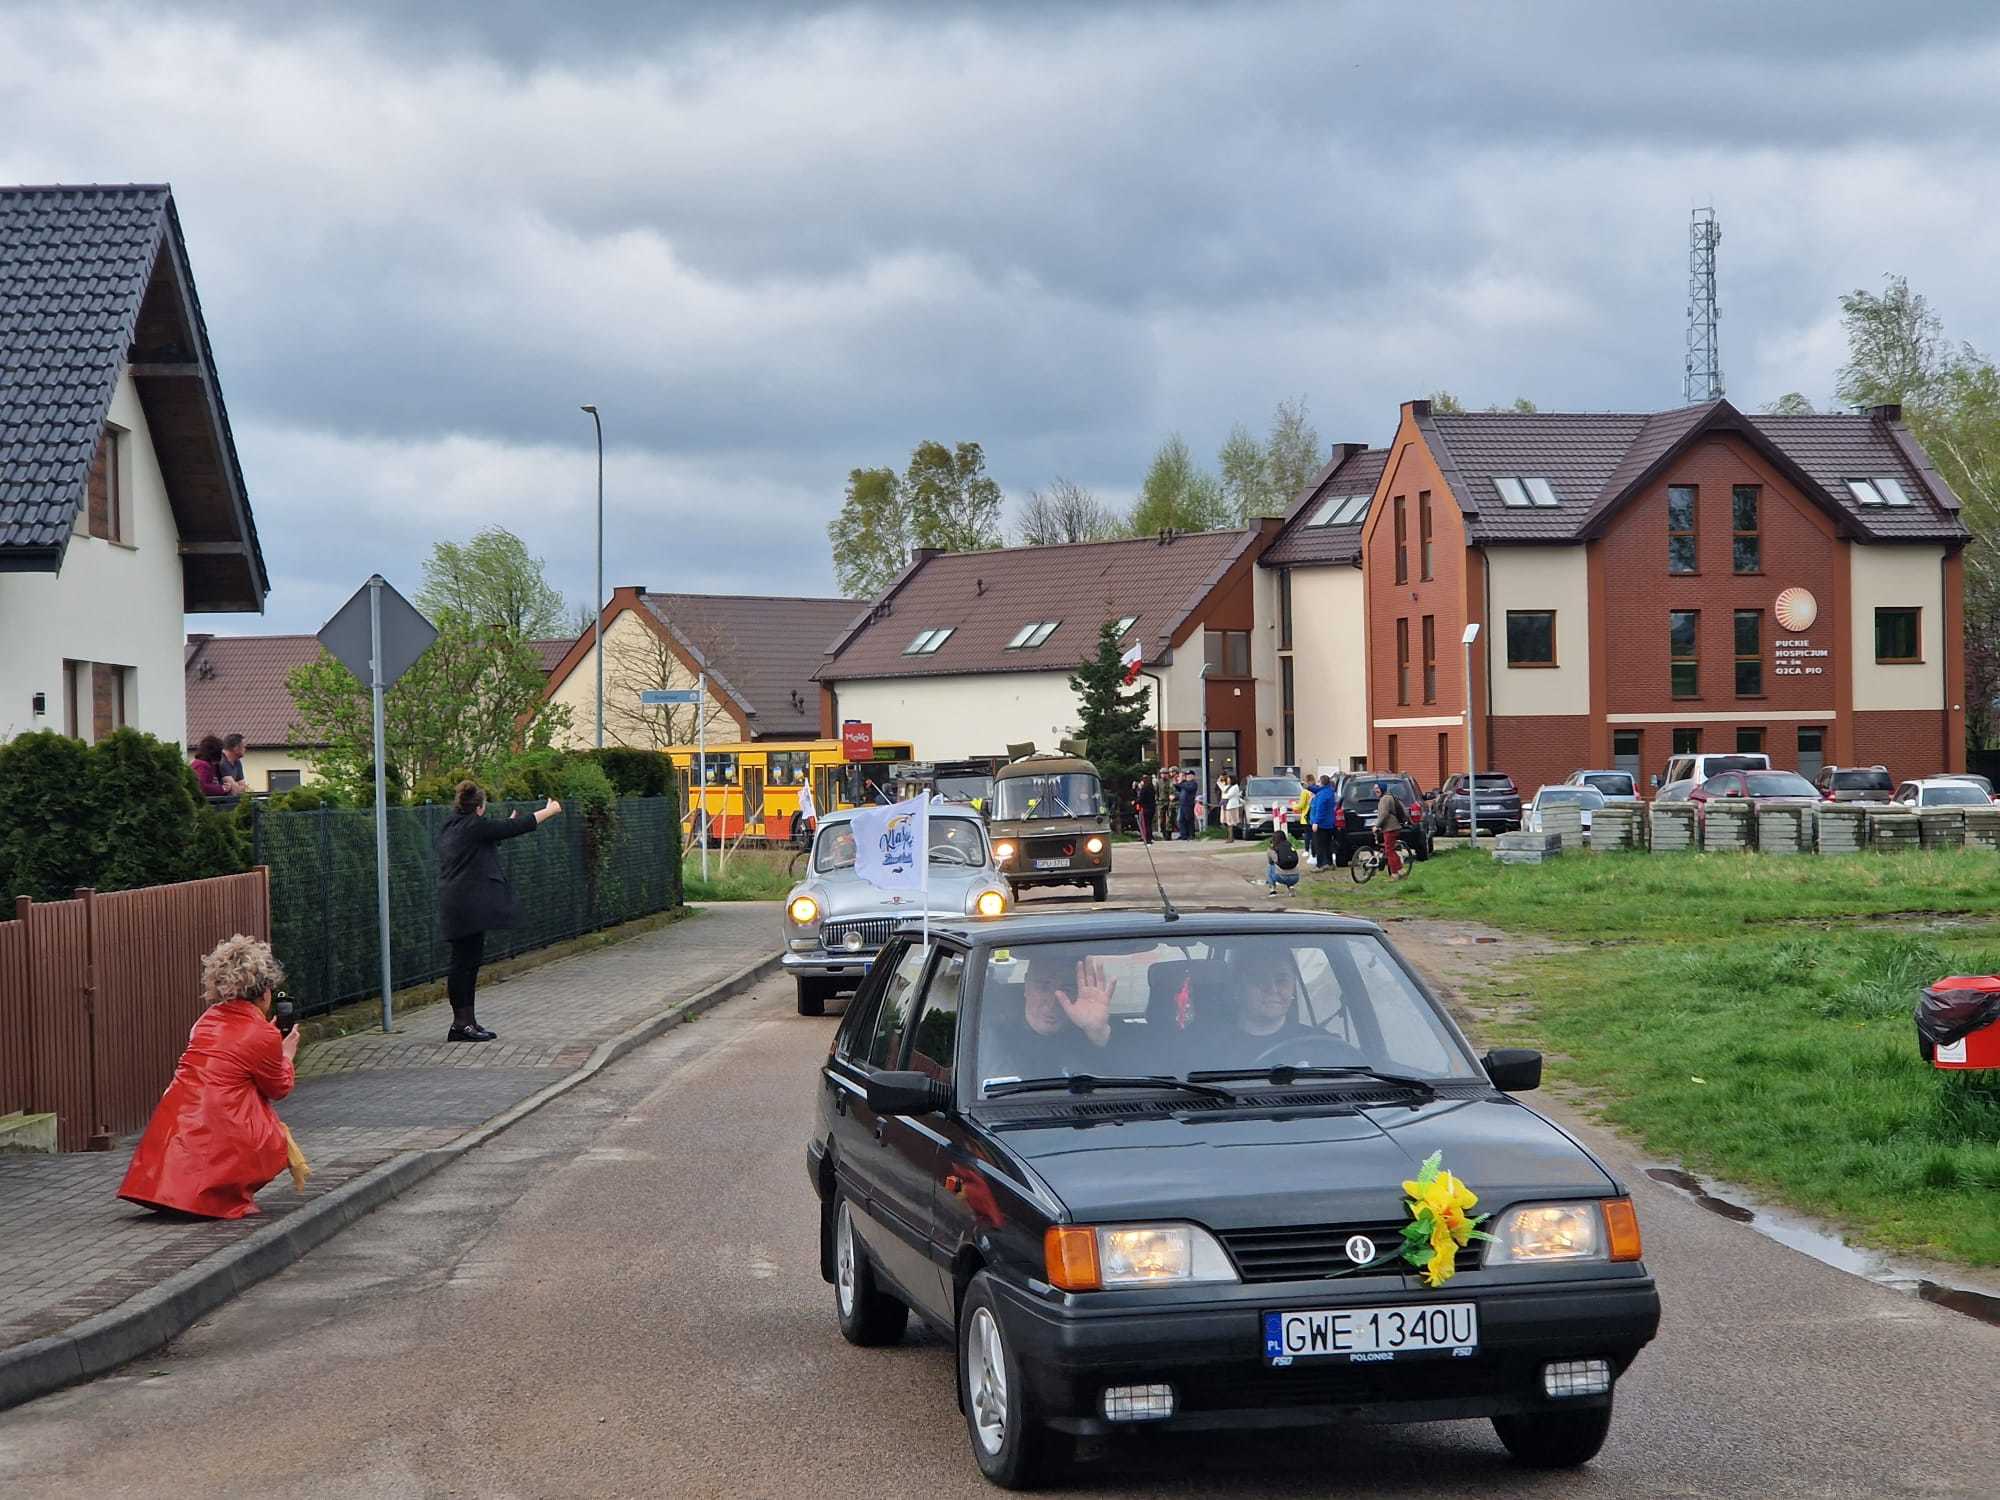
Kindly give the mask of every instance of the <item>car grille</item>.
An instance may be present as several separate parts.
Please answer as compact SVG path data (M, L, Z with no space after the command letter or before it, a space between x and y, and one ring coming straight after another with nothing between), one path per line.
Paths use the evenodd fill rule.
M1245 1282L1287 1281L1322 1278L1346 1272L1355 1276L1416 1273L1416 1268L1401 1259L1402 1224L1284 1226L1224 1231L1220 1237L1235 1260ZM1358 1234L1366 1235L1375 1243L1378 1269L1356 1273L1344 1247L1350 1237ZM1482 1252L1476 1243L1460 1249L1455 1264L1458 1271L1476 1270Z
M848 932L859 932L864 949L877 949L887 943L892 935L898 918L868 918L864 919L827 921L822 928L822 945L830 950L842 947Z
M1065 858L1073 858L1082 852L1085 834L1034 837L1022 840L1024 858L1031 860Z

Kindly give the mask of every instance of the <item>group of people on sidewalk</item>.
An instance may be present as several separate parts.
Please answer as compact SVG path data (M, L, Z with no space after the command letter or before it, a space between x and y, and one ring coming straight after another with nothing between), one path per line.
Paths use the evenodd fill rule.
M1158 838L1190 840L1198 837L1206 805L1201 796L1201 774L1191 767L1167 767L1153 775L1141 776L1134 787L1133 803L1141 842L1150 843ZM1245 807L1242 784L1226 770L1218 775L1215 791L1220 823L1230 841L1244 837Z

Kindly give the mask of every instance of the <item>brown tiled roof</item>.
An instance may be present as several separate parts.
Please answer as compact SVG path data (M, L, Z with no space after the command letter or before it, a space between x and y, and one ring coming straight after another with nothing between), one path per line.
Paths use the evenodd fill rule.
M560 639L549 639L531 640L526 643L535 653L545 676L554 670L574 643L574 638L567 637Z
M1263 527L1179 535L1165 544L1154 538L938 554L920 558L838 643L817 675L823 680L1072 669L1092 653L1104 620L1137 616L1133 631L1147 663L1166 661L1172 634L1238 559L1263 543ZM1060 620L1060 624L1038 649L1007 650L1007 644L1027 623ZM906 649L921 632L942 626L953 632L935 654L905 655Z
M1882 541L1963 541L1967 535L1957 516L1958 503L1892 409L1880 413L1791 416L1745 415L1724 399L1656 413L1437 413L1418 408L1415 418L1464 514L1474 543L1559 543L1591 536L1626 499L1650 481L1680 447L1707 431L1735 432L1759 449L1858 538ZM1493 481L1496 475L1545 477L1559 502L1554 508L1504 506ZM1881 475L1899 477L1914 503L1906 507L1860 507L1843 480Z
M721 680L719 684L748 719L750 738L817 736L819 726L818 689L812 678L830 644L866 605L851 599L645 593L642 597L648 610L694 657Z
M1361 531L1367 511L1344 525L1311 526L1312 515L1331 497L1374 493L1388 458L1388 449L1370 449L1357 444L1344 444L1337 449L1334 457L1301 491L1290 506L1277 539L1259 560L1262 566L1352 565L1360 561Z
M186 726L191 741L207 734L243 733L249 749L279 749L295 744L291 732L296 710L286 680L293 669L319 659L323 648L313 635L190 636L185 666Z

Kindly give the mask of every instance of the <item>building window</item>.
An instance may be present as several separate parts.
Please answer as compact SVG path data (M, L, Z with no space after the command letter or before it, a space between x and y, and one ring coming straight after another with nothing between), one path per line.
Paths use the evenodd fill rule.
M1419 546L1420 578L1425 581L1433 580L1433 527L1431 493L1423 490L1419 495Z
M87 489L88 535L118 542L127 542L126 506L122 483L123 469L123 434L121 430L107 425L103 430L88 474Z
M810 773L810 753L806 751L773 751L768 753L767 784L772 787L795 787L804 785Z
M1400 770L1398 734L1390 734L1387 738L1387 770L1396 771Z
M1238 732L1215 730L1208 734L1208 768L1210 784L1201 794L1208 808L1211 827L1217 820L1219 801L1214 793L1213 780L1226 772L1234 778L1237 774ZM1180 731L1177 738L1181 766L1198 770L1202 767L1202 737L1200 731Z
M1670 676L1672 697L1679 699L1699 698L1698 647L1699 611L1670 611Z
M1761 574L1761 540L1759 520L1760 487L1749 485L1737 485L1732 489L1732 553L1734 574Z
M1250 636L1248 631L1222 630L1211 629L1204 632L1204 659L1210 670L1210 676L1231 677L1248 677L1250 673Z
M1876 608L1875 615L1875 653L1877 664L1915 664L1921 662L1920 608Z
M1507 663L1509 667L1552 667L1556 665L1555 642L1555 611L1522 611L1508 610L1506 614L1507 644Z
M90 663L90 708L93 742L101 741L128 723L128 711L131 692L132 669L104 663Z
M1297 755L1295 721L1295 667L1294 658L1286 656L1280 658L1283 762L1288 765L1297 765Z
M1815 779L1824 764L1825 730L1823 726L1799 727L1797 734L1797 767L1799 774L1809 779Z
M1408 582L1407 508L1405 496L1395 496L1393 502L1395 557L1395 582L1400 585Z
M1279 625L1279 650L1290 650L1293 646L1293 581L1291 568L1279 569L1278 578Z
M79 739L84 737L83 726L85 722L83 711L87 690L85 685L89 678L89 663L65 659L63 666L64 732L70 738Z
M1115 624L1114 633L1117 637L1123 638L1132 628L1135 624L1138 616L1134 615L1120 618Z
M1643 763L1643 749L1642 732L1637 730L1614 730L1612 738L1613 768L1626 772L1637 779L1640 774Z
M1736 732L1736 750L1740 753L1763 753L1765 746L1765 733L1763 727L1739 727Z
M1694 574L1698 572L1696 538L1697 487L1676 485L1668 488L1668 509L1669 573L1674 574Z
M1449 734L1441 731L1437 737L1437 783L1441 784L1449 773Z
M1022 627L1003 649L1010 650L1025 650L1038 648L1048 640L1060 624L1060 620L1032 621ZM951 631L947 630L927 649L934 650Z
M903 651L903 655L934 654L954 632L955 627L930 628L921 631Z
M1397 701L1399 705L1408 705L1408 683L1410 656L1410 642L1409 621L1407 617L1399 617L1396 622L1397 678Z
M1736 610L1734 614L1735 689L1738 697L1757 697L1763 694L1761 638L1761 610Z
M1552 508L1560 503L1545 477L1535 476L1493 476L1493 482L1505 506L1517 508L1533 507Z
M1687 754L1699 754L1701 749L1701 730L1694 728L1681 728L1673 730L1672 754L1676 756Z
M1421 638L1423 655L1423 701L1428 704L1436 703L1436 643L1435 616L1425 614L1422 618Z
M268 772L267 789L272 795L300 788L302 782L302 772L297 769L279 769L275 768Z

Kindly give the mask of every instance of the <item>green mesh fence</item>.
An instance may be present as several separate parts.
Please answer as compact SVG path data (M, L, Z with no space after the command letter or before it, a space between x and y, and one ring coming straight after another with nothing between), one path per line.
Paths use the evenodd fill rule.
M516 926L487 934L486 960L508 957L681 904L680 831L675 798L620 798L595 819L567 811L531 834L498 845L500 857L520 902ZM273 944L287 971L287 990L302 1014L312 1015L379 992L374 816L371 809L261 812L254 833L254 862L270 866ZM439 932L435 839L450 810L430 805L391 809L388 814L392 977L397 988L440 978L448 969L448 949ZM525 816L540 804L493 803L486 816L505 818L517 806Z

